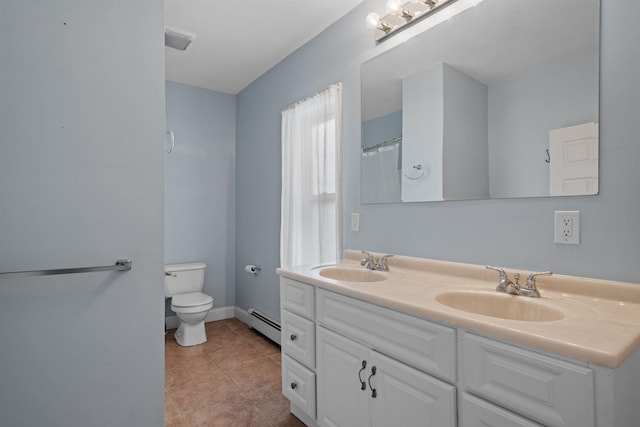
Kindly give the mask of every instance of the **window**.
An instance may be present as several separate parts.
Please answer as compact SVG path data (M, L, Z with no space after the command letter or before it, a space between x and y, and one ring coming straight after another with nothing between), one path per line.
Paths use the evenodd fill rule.
M292 105L282 112L282 194L281 217L281 266L330 263L336 262L340 258L341 248L341 148L340 139L341 85L337 84Z

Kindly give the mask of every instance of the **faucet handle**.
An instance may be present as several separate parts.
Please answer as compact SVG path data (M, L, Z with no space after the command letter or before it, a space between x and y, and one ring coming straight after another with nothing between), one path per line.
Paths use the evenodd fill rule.
M382 271L389 271L389 269L387 263L387 258L395 256L392 254L386 254L381 257L376 265L376 269Z
M374 258L373 254L370 252L369 252L362 250L361 253L367 256L361 260L361 265L363 265L363 267L366 263L371 262Z
M526 289L536 289L536 284L535 280L537 276L544 275L550 275L554 274L550 271L545 271L547 272L538 272L532 273L528 276L526 284Z
M494 270L499 272L499 277L500 279L504 279L508 278L507 274L505 270L501 268L487 265L488 266L484 266L488 269Z

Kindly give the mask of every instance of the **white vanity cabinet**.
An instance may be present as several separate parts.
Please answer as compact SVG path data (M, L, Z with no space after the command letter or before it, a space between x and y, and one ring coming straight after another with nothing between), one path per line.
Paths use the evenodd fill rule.
M362 426L505 427L636 427L640 400L636 392L640 383L640 348L621 366L613 369L554 355L478 334L459 327L448 326L282 276L281 283L282 356L282 392L291 402L291 412L309 426L356 427Z
M418 370L375 351L353 340L319 326L317 332L317 376L318 422L320 426L353 427L402 425L407 427L413 426L454 427L456 418L455 387L434 378Z

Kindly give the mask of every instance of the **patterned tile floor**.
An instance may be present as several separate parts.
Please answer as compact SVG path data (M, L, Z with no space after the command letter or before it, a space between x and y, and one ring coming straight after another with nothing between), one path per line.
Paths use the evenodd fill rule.
M194 427L198 426L225 427L284 427L305 426L289 412L289 401L281 394L281 374L280 347L236 319L206 323L208 341L201 345L190 347L179 347L173 337L174 330L167 332L165 340L165 427Z

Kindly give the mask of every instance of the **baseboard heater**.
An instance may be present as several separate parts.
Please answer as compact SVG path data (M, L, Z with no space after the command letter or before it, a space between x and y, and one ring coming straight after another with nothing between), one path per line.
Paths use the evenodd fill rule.
M280 345L281 343L281 326L277 321L254 309L250 308L248 311L250 322L250 326L273 341Z

